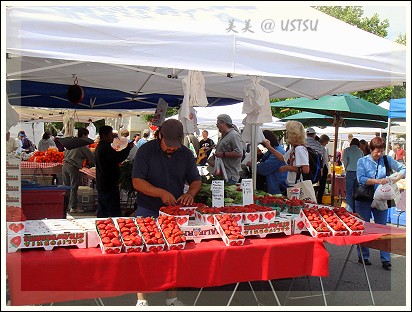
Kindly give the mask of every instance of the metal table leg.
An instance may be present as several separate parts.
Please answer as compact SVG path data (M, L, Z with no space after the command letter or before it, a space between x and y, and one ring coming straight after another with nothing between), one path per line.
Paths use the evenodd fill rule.
M374 297L372 291L369 279L367 272L365 263L363 257L361 257L364 271L370 294L371 300L372 300L372 304L375 305ZM345 261L344 265L342 269L336 285L334 291L336 291L338 287L341 280L341 278L346 267L346 265L350 256L355 245L351 245L348 255ZM362 245L358 244L358 247L361 248L361 246Z

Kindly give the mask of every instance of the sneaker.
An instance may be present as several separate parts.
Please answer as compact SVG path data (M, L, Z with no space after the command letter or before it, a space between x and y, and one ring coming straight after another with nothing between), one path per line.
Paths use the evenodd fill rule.
M368 259L364 259L365 266L366 265L371 265L372 264ZM362 263L362 258L358 257L358 262L361 263Z
M166 306L186 306L183 304L184 303L178 300L176 300L170 304L167 304L166 302Z
M136 304L136 306L149 306L148 301L146 300L138 300Z
M383 262L382 263L382 267L387 270L390 270L391 265L390 261L385 261Z

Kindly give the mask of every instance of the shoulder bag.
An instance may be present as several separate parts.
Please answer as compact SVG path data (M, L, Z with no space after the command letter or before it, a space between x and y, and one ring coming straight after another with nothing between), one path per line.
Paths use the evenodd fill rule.
M357 189L355 193L355 200L365 202L372 202L375 190L374 192L374 185L365 185L359 184ZM376 178L379 164L378 163L375 174L375 178Z

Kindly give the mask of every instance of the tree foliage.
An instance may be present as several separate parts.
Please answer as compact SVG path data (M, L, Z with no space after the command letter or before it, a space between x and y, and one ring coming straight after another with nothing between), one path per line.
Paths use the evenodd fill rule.
M362 16L364 11L361 6L315 6L314 8L338 19L364 30L381 37L386 37L388 33L387 28L389 28L389 21L385 18L382 22L376 13L370 18ZM378 104L384 101L388 101L394 98L402 98L406 97L406 89L402 86L389 86L386 87L363 91L352 92L352 94L373 103ZM406 46L406 34L399 34L397 39L395 41Z

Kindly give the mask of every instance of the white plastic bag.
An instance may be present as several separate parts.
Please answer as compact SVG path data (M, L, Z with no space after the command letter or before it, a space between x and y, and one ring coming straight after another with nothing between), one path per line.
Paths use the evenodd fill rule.
M385 184L380 184L375 191L374 196L373 198L377 200L390 200L395 198L395 190L396 184L391 184L393 183L389 182Z

